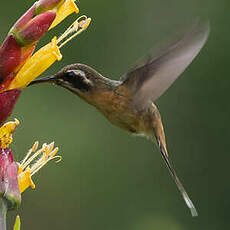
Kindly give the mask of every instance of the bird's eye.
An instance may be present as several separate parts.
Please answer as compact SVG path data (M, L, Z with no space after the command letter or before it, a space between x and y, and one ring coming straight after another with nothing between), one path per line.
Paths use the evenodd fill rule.
M86 79L86 76L84 72L79 70L68 70L65 74L64 76L64 80L69 81L73 81L77 79L79 80L83 80Z
M63 77L63 80L71 84L73 87L78 89L82 91L87 91L89 90L91 85L89 80L86 78L86 74L83 71L79 70L68 70Z

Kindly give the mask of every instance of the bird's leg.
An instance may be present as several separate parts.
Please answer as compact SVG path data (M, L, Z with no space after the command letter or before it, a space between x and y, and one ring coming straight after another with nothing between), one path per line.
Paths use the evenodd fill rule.
M182 196L185 201L186 205L187 205L191 212L192 216L197 216L198 214L195 207L189 197L182 184L177 176L172 164L171 163L169 159L169 156L167 151L166 142L163 126L160 114L157 108L153 103L151 109L151 111L153 118L153 127L154 135L161 152L162 158L163 158L166 165L169 170L171 175L177 186Z

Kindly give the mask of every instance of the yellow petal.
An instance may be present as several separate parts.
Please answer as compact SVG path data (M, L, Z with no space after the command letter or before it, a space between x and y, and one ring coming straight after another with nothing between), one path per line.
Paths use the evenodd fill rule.
M50 43L40 49L31 57L30 57L24 65L17 74L8 87L7 90L18 88L25 88L28 84L42 73L52 65L56 60L60 61L62 58L62 56L59 49L57 45L56 37L54 37Z
M55 20L54 20L49 29L49 30L56 26L58 24L62 21L67 17L73 13L75 12L76 14L79 13L79 9L78 8L74 2L74 0L67 0L57 9L56 14Z
M28 187L32 187L30 188L35 189L35 185L32 180L31 175L31 171L29 167L26 167L28 168L19 175L18 176L18 181L20 193L24 192Z
M12 134L15 130L18 125L19 125L19 122L16 118L14 122L8 122L3 125L0 129L0 147L3 148L7 148L12 141L13 141Z

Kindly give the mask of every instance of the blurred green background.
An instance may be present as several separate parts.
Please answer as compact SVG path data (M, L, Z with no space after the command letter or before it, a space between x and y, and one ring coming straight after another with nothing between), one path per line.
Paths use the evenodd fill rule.
M229 10L230 4L229 0L134 0L112 1L101 0L97 1L82 0L78 3L80 14L86 14L93 19L90 28L61 50L64 56L60 63L56 63L46 74L54 73L67 64L78 62L90 65L106 76L116 80L142 56L159 41L171 35L182 26L198 16L209 19L211 24L211 33L207 44L196 59L169 90L161 98L156 101L162 116L166 133L169 151L177 172L198 210L199 214L198 218L192 218L166 168L156 146L143 138L133 137L118 128L114 127L95 109L82 101L78 97L63 89L49 85L42 85L25 89L15 108L12 118L16 117L22 122L14 137L13 149L19 161L36 139L41 143L54 141L60 147L63 160L60 164L51 163L40 171L34 178L37 187L35 191L29 189L22 195L23 201L19 213L22 220L22 229L37 229L122 230L199 230L230 229L230 210L229 151L229 125L230 108L229 104L230 74L229 67L230 17ZM32 5L33 0L21 1L1 1L0 28L0 37L2 41L9 29L19 16ZM60 34L74 18L70 17L56 29L47 35L40 44L44 44L51 39L54 34ZM9 229L11 229L15 213L9 213Z

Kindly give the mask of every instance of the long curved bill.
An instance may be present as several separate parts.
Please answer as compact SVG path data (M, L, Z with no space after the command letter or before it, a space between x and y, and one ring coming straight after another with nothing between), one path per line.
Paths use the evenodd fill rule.
M56 84L58 82L58 78L54 75L55 76L50 76L43 78L35 80L31 82L30 83L28 86L35 85L35 84L50 83Z

